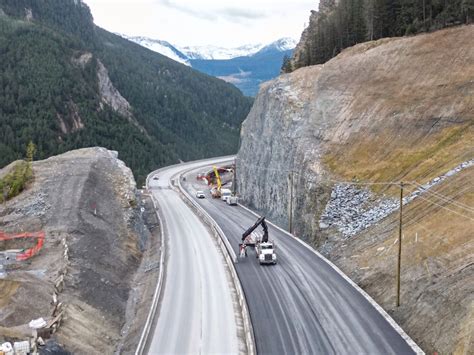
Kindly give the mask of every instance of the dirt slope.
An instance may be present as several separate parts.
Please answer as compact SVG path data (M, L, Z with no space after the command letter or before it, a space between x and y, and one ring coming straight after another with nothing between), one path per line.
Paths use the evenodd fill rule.
M40 317L50 319L54 309L52 302L54 293L66 312L55 338L68 350L80 354L102 353L111 354L122 343L122 328L127 320L126 313L132 318L137 311L137 302L129 302L130 295L139 300L144 291L134 285L144 260L143 254L151 239L140 210L140 203L132 173L117 157L115 153L102 148L89 148L69 152L43 161L35 162L33 167L35 178L31 186L23 193L0 207L0 230L10 233L44 230L46 234L45 244L39 255L26 262L7 265L0 279L0 339L15 328L20 338L31 333L25 325L31 320ZM152 280L147 280L151 290L153 284ZM126 330L135 331L132 324ZM0 250L8 246L0 244Z

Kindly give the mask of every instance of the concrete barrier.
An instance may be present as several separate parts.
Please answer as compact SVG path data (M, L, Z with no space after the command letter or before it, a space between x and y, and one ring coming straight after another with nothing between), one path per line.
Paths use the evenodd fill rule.
M245 341L247 349L247 353L251 355L256 355L256 349L253 328L251 322L249 310L244 292L243 290L234 265L238 260L236 254L224 233L214 220L189 194L181 185L181 176L189 171L185 172L181 172L177 181L177 186L185 201L196 213L200 217L204 223L208 225L220 247L230 271L231 277L238 296L245 334Z
M161 245L161 250L159 266L159 274L156 288L153 296L152 303L146 322L144 327L136 350L134 355L142 355L145 351L150 330L154 320L158 306L158 302L161 294L163 282L164 270L164 260L166 249L166 244L165 240L163 219L157 206L157 202L152 194L150 194L159 222L160 229ZM160 171L161 169L151 173L147 176L146 183L147 190L149 186L149 181L150 177Z

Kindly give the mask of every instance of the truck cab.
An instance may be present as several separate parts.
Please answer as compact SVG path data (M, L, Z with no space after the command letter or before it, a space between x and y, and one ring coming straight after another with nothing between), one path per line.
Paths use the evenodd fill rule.
M229 189L221 189L221 197L220 195L221 200L226 201L227 201L227 200L232 194L231 190Z
M257 257L260 264L276 264L277 260L277 258L274 247L274 243L272 241L268 241L266 242L257 242L255 247L256 253L256 257Z

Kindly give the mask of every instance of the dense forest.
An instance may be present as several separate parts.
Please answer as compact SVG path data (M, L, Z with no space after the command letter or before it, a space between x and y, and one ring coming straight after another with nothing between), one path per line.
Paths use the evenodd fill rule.
M119 152L119 157L131 167L140 184L148 172L155 168L179 161L236 153L241 125L253 102L232 85L198 72L95 26L88 7L79 0L0 0L0 167L24 156L27 143L31 140L37 147L36 157L40 159L72 149L91 146L102 146ZM127 117L105 103L101 95L98 80L98 65L104 65L114 86L130 105L131 117Z
M474 0L333 0L320 0L319 12L313 12L308 27L303 35L299 48L295 53L293 59L285 58L282 68L282 72L289 72L301 67L323 63L334 57L343 49L362 42L388 37L411 35L417 33L431 31L450 26L471 23L474 17Z

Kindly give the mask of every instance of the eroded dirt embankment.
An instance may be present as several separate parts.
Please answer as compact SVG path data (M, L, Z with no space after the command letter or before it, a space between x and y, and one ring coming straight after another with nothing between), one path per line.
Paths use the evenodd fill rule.
M63 311L62 323L53 337L69 351L81 354L103 353L110 354L119 349L132 353L138 334L146 318L146 310L157 276L156 269L151 264L151 254L159 252L157 243L158 225L151 203L137 193L132 172L117 158L116 153L102 148L89 148L74 151L33 163L34 182L21 194L0 207L0 230L9 233L18 233L22 231L44 231L46 235L44 246L38 255L26 262L4 265L0 286L0 339L23 338L32 333L27 325L30 320L42 317L48 321ZM0 244L0 249L6 249L6 245ZM137 307L143 300L143 308Z
M474 25L457 27L412 37L382 39L350 47L323 65L302 68L262 85L252 110L242 126L241 145L237 158L237 187L243 201L287 228L292 205L294 234L311 243L332 259L381 303L413 338L428 352L465 353L472 349L474 293L474 237L474 209L472 176L474 151ZM396 212L400 187L388 182L411 182L403 188L407 198L405 234L407 242L403 257L402 307L395 310L395 273L396 249L393 245L398 229ZM416 191L423 185L430 187L427 192Z

